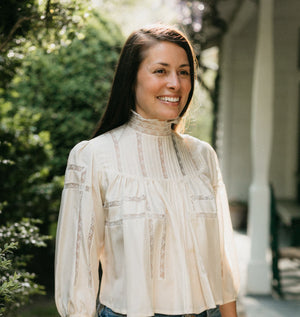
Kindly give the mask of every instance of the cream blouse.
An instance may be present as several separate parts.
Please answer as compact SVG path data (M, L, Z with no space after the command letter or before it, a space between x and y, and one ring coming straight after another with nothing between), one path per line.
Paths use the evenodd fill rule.
M206 143L187 135L179 135L171 129L172 122L144 119L134 112L129 122L89 141L84 141L75 146L69 156L57 230L55 292L56 302L60 315L64 317L92 317L95 313L95 306L99 281L98 266L100 259L103 270L100 294L101 303L116 312L132 317L147 317L158 313L172 315L198 313L236 299L238 287L238 271L234 247L233 235L225 189L214 150Z

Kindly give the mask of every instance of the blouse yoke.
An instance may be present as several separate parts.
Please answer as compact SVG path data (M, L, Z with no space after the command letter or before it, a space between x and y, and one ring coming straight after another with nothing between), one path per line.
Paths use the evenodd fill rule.
M171 129L172 121L163 121L144 119L134 111L129 122L89 141L80 142L70 152L66 171L57 231L55 269L55 297L58 310L62 317L91 317L95 315L99 282L98 267L100 260L103 272L100 291L100 302L114 311L132 317L152 316L156 313L171 315L200 313L215 306L236 300L239 285L238 268L226 193L215 152L209 144L187 135L178 134Z

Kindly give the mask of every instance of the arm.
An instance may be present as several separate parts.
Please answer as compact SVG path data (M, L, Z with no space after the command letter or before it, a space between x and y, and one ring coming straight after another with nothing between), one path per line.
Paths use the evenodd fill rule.
M222 317L237 317L236 306L236 302L234 301L219 306L219 307L221 314Z
M85 141L77 145L71 152L69 157L66 171L64 188L61 203L57 230L55 260L55 298L58 311L61 317L90 317L94 316L96 308L96 299L99 281L98 276L98 269L100 252L104 239L104 219L99 184L99 176L93 158L93 154L89 142Z
M227 317L236 316L235 301L238 295L239 285L239 272L238 263L236 255L234 236L230 217L228 201L226 190L221 174L217 157L213 149L209 147L210 151L208 160L209 162L211 172L212 182L214 189L217 208L217 214L219 227L220 250L222 270L222 294L223 298L222 311L222 317Z

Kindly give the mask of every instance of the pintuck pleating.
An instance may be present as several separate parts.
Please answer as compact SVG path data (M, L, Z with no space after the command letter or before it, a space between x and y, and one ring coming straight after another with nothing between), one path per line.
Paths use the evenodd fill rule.
M89 141L81 142L71 151L68 162L57 233L56 264L56 301L61 316L83 315L92 317L94 313L98 283L98 264L100 260L103 271L100 294L100 302L116 312L134 317L151 316L155 313L173 315L198 313L236 299L238 288L238 271L227 199L215 152L208 144L190 136L177 134L171 128L176 121L147 120L134 113L128 123Z

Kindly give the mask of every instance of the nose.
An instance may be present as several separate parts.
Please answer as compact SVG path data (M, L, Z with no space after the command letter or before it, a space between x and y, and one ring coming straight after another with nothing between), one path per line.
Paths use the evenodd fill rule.
M167 87L170 89L174 90L178 90L180 87L180 78L179 78L177 73L173 72L175 73L170 73L168 77Z

